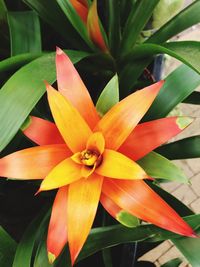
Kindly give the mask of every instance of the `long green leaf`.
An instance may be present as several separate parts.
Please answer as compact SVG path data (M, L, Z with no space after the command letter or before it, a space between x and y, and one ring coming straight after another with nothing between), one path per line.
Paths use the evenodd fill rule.
M177 141L164 145L156 149L156 151L169 159L173 160L178 159L183 159L196 158L200 157L200 136L193 136L191 137L190 137Z
M151 43L162 43L166 41L177 34L190 27L200 22L200 15L199 17L200 11L200 1L194 1L190 6L186 7L183 11L178 14L156 32L153 36L149 38L146 42Z
M25 11L23 12L9 12L8 15L8 21L10 33L11 45L11 55L14 56L23 53L30 52L37 53L41 51L41 43L40 26L39 19L36 13L32 11Z
M24 121L35 105L39 100L45 92L44 80L46 80L50 83L52 83L56 80L55 63L54 64L55 57L55 53L50 53L39 58L26 65L16 72L5 84L0 91L0 104L1 108L0 119L1 126L0 131L0 152L5 147L18 131ZM68 51L67 53L71 60L75 63L79 61L89 54L85 52L73 51ZM16 101L21 104L16 105Z
M57 2L64 13L73 26L80 35L84 41L85 41L88 46L89 47L93 50L95 50L95 47L91 41L88 34L86 26L81 19L75 10L70 2L70 0L56 0L56 2Z
M157 178L167 179L172 181L176 181L184 183L188 183L188 179L187 178L181 169L180 169L170 161L164 157L154 152L150 152L150 153L138 161L139 165L143 168L150 177Z
M47 5L46 1L36 0L23 0L28 6L37 12L37 14L57 32L68 42L66 43L73 45L74 48L78 48L79 49L84 50L88 49L87 46L76 31L75 31L73 27L60 8L59 4L54 0L48 0L48 4Z
M45 225L44 224L49 216L49 212L48 211L45 215L45 210L43 209L30 225L29 225L24 234L17 248L15 256L12 267L30 267L31 265L32 256L34 251L34 247L36 243L37 239L41 239L41 233L43 233Z
M112 247L118 244L131 242L142 241L151 241L149 242L162 241L168 239L177 238L181 237L176 234L172 233L152 225L141 225L137 227L133 228L127 228L121 225L116 225L114 226L110 226L92 229L84 247L83 248L78 258L79 262L80 260L89 256L104 248ZM191 226L199 232L200 230L200 215L193 215L184 218Z
M152 1L144 0L139 1L139 2L136 10L132 9L128 18L122 37L121 49L123 54L125 53L133 47L140 33L143 29L151 16L156 5L158 4L159 0L150 0Z
M96 104L96 108L101 117L102 116L113 106L117 103L119 102L119 92L118 77L116 74L108 83L100 95Z
M7 10L4 0L0 0L0 25L2 22L6 22L7 20Z
M183 100L183 103L193 104L198 105L200 105L200 92L196 92L196 91L194 92L187 97L187 98Z
M170 111L174 109L175 106L181 102L196 89L199 84L200 86L200 75L193 71L193 70L186 66L183 65L179 67L169 75L167 77L165 80L165 83L161 90L159 94L156 98L151 107L147 113L144 118L144 120L149 120L161 118L167 116Z
M3 267L10 267L12 264L15 252L17 245L16 243L1 226L0 228L0 266Z
M15 70L28 63L41 56L43 55L40 53L36 54L30 53L24 53L26 54L22 54L14 56L13 56L4 60L0 61L0 72L6 71Z

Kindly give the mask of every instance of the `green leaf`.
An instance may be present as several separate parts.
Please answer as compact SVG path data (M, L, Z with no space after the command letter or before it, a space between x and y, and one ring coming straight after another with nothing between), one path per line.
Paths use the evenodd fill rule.
M7 10L4 0L0 0L0 24L3 22L7 22Z
M174 42L166 43L161 45L151 44L142 44L136 47L121 60L127 63L128 63L140 58L142 59L151 56L161 53L163 54L167 54L181 61L189 66L199 73L200 73L200 42L192 41L184 41L180 42ZM128 72L128 70L129 64L128 67L124 67L124 73Z
M174 258L176 259L173 259L169 261L162 265L160 266L163 267L179 267L182 262L183 261L179 258Z
M171 160L179 159L183 159L196 158L200 157L200 135L196 136L189 137L181 140L180 140L164 145L156 149L157 152Z
M119 102L119 91L118 78L117 73L108 83L102 92L96 104L96 108L101 117L117 103Z
M183 10L157 31L154 35L149 38L146 42L151 43L162 43L166 41L177 34L190 27L200 22L200 15L199 17L200 9L200 1L194 1L194 2Z
M54 0L48 0L48 6L45 1L37 0L23 0L28 6L37 12L37 14L57 32L70 44L75 48L77 48L83 50L88 49L87 46L75 30L60 8L59 4Z
M26 65L16 72L5 84L0 91L0 104L1 108L0 119L1 123L0 134L0 151L2 151L9 142L14 136L17 132L33 108L45 92L45 88L44 81L45 80L52 84L56 80L55 63L55 53L50 53L39 58ZM75 63L88 56L89 54L85 52L77 51L66 51L71 60ZM16 101L21 104L16 105Z
M17 246L16 242L12 239L4 229L0 226L0 266L3 267L10 267L12 264L15 252Z
M41 243L40 241L38 248L37 246L37 250L36 255L34 259L34 263L33 267L51 267L55 266L54 264L50 264L48 260L46 244L46 235L43 235L43 238L41 238Z
M44 208L28 227L25 232L17 248L17 249L12 267L30 267L31 265L32 257L34 250L35 245L38 239L40 240L43 233L46 228L46 223L47 219L49 216L49 212L45 213L46 208L45 210Z
M187 97L187 98L183 100L183 103L191 104L200 105L200 92L194 91L196 92L194 92Z
M188 261L190 263L192 267L199 267L199 260L200 242L200 238L188 238L182 237L184 238L177 239L173 239L171 240L174 244L180 251ZM200 225L200 220L199 223Z
M147 113L144 118L144 120L148 121L149 120L161 118L167 116L169 112L175 108L177 104L181 102L196 89L197 86L200 85L200 75L193 71L193 70L186 66L182 65L170 74L169 74L165 80L164 86L163 86L155 100Z
M160 0L158 4L154 10L153 15L153 20L152 24L153 28L159 28L178 13L182 7L184 2L184 0Z
M139 219L136 217L132 215L124 210L121 211L117 214L117 218L116 219L122 224L127 227L133 228L139 225L140 223Z
M41 51L41 43L40 26L39 19L36 13L32 11L25 11L21 12L9 12L8 15L8 21L10 33L11 45L11 54L12 56L28 52L37 53Z
M0 61L0 72L6 71L15 70L28 63L41 56L42 56L42 53L35 54L31 53L24 53L26 54L22 54L14 56L13 56L4 60Z
M56 0L56 2L57 2L64 13L73 26L80 35L84 41L85 41L89 48L93 49L91 50L96 50L95 47L91 41L88 34L86 26L81 19L72 5L70 1L71 0Z
M120 1L116 0L116 1L106 1L108 13L108 33L109 45L111 53L113 56L117 56L120 42L120 34L121 36L120 29Z
M156 5L158 4L159 0L150 0L152 1L144 0L140 0L138 4L136 10L132 9L129 16L126 24L124 30L122 37L121 49L123 54L130 50L135 44L138 37L140 33L144 28L146 24L150 18Z
M184 173L180 168L175 165L170 161L164 157L154 152L150 152L150 153L138 161L137 160L138 163L145 171L150 177L156 178L160 178L183 183L188 183L188 180Z
M127 228L121 225L116 225L112 226L109 226L97 228L92 229L90 234L78 258L78 261L87 257L105 248L114 246L118 244L131 242L142 241L148 241L152 242L161 241L172 238L180 238L180 236L157 227L153 225L141 225L137 227L133 228ZM195 229L200 230L200 215L194 215L183 218Z

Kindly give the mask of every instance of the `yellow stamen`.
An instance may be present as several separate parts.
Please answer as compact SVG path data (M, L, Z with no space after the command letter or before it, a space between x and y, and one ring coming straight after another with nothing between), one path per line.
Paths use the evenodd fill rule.
M93 166L97 161L99 157L98 153L97 153L93 151L87 150L85 150L81 152L80 155L80 159L83 164L87 166Z

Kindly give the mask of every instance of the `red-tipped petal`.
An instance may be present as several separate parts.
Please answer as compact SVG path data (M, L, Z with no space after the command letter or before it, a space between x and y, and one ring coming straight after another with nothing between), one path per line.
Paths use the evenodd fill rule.
M67 55L59 48L57 48L56 53L56 64L57 76L58 88L61 94L65 96L76 108L80 113L91 128L94 128L96 124L99 119L98 115L88 91L74 66Z
M90 37L92 40L101 50L105 52L109 50L108 49L104 40L101 32L99 19L97 11L97 2L98 1L94 0L89 10L87 22L87 26Z
M103 179L104 178L94 173L86 179L84 178L74 183L69 185L68 208L68 239L70 251L72 265L73 265L79 253L85 242L93 223L97 208L100 196Z
M66 186L60 188L57 193L53 204L50 221L48 230L47 241L47 250L49 258L50 263L54 263L53 262L60 254L63 248L67 242L67 203L68 187Z
M108 179L104 179L103 187L102 189L103 193L113 200L118 206L141 219L154 224L160 227L178 234L187 236L191 237L194 236L194 232L192 229L181 217L142 180L128 181L121 180L121 181L112 180L107 178Z
M136 92L130 95L121 101L112 108L106 114L100 121L97 125L95 129L100 131L103 133L106 143L106 148L115 150L119 148L123 143L147 111L148 110L163 84L163 80L159 82L154 84L150 86Z
M74 0L70 0L71 3L74 8L78 14L85 24L86 24L87 20L88 13L88 9L86 1L80 0L82 1Z
M188 117L169 117L152 121L143 123L136 126L136 127L128 137L120 148L119 151L134 160L138 160L159 146L166 142L174 136L178 134L186 127L192 122L192 119Z
M61 144L65 143L57 128L55 124L51 122L37 117L31 116L30 118L30 122L27 128L24 129L23 132L26 136L34 142L39 145Z
M19 179L41 179L45 177L53 168L63 160L71 155L66 145L49 145L47 146L35 147L22 150L11 154L5 157L0 159L0 176Z
M50 85L46 84L47 89L48 99L51 111L54 118L55 122L67 145L74 153L84 150L88 139L92 133L88 125L80 114L77 110L71 103L71 102L64 98L64 96L60 94L57 90L53 89Z

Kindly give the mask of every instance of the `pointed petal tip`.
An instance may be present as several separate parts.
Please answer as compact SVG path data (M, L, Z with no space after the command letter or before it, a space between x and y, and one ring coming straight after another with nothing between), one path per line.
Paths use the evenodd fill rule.
M194 118L190 117L182 116L184 117L178 117L176 121L177 126L182 130L184 129L191 124L194 120Z
M36 196L42 191L40 187L38 190L34 195L35 196Z
M200 238L200 235L194 232L190 235L190 237L195 238Z
M64 51L60 48L57 46L56 47L56 55L59 55L64 54Z
M48 259L50 264L53 264L56 258L56 257L53 253L49 252L48 253Z

